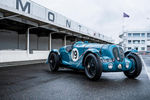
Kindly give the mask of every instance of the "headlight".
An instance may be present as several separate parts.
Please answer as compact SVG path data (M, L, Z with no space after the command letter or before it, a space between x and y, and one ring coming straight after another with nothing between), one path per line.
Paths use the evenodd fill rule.
M129 68L129 62L126 62L126 68Z
M122 69L122 65L120 63L118 66L118 69Z
M109 69L112 69L113 68L113 64L111 63L109 63L108 66Z

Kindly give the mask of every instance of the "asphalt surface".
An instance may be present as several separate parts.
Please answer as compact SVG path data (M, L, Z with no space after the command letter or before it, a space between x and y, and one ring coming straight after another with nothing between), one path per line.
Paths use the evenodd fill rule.
M0 100L150 100L150 81L145 71L144 66L141 75L136 79L128 79L122 72L110 73L102 73L102 78L98 81L91 81L87 79L84 73L85 72L75 72L71 70L66 69L62 69L57 72L53 73L49 71L49 69L48 65L44 64L36 64L32 65L10 67L0 68ZM147 64L147 60L143 60L146 61Z
M150 55L143 55L142 57L145 62L145 64L148 65L146 66L150 68Z

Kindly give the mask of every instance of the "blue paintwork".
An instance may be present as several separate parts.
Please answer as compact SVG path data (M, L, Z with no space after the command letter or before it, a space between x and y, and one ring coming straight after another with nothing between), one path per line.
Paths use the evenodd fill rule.
M132 49L131 52L138 53L138 50L134 49Z
M56 49L54 49L50 52L55 52L59 54L61 59L61 63L66 66L72 68L83 70L84 68L83 63L83 59L87 52L88 53L90 52L93 53L99 57L100 57L102 64L103 72L115 72L126 71L131 70L131 67L133 70L134 65L132 61L130 59L126 58L124 58L122 62L119 61L115 59L112 51L114 47L120 48L119 47L118 45L110 44L102 44L92 43L88 43L87 41L85 42L79 41L75 43L72 47L73 47L72 49L76 48L78 51L79 55L79 59L77 61L73 61L72 57L71 56L72 51L69 52L65 50L67 46L65 46L60 48L59 51ZM105 59L114 59L114 61L110 62L104 62ZM111 63L113 64L113 68L111 69L108 68L108 64ZM119 70L117 66L120 64L122 65L122 68L120 69ZM126 62L130 63L129 64L129 68L124 67L126 66ZM48 64L48 59L47 62Z

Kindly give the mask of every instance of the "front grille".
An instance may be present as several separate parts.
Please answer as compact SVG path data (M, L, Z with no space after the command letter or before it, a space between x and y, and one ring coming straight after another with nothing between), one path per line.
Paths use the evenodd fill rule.
M120 61L123 61L124 57L124 52L122 48L120 47L119 46L120 56Z
M114 47L113 50L113 54L115 58L117 61L121 61L122 62L124 58L124 53L122 48L120 46L119 49L116 47Z
M118 49L119 48L115 47L113 49L113 54L116 60L119 60L119 54Z

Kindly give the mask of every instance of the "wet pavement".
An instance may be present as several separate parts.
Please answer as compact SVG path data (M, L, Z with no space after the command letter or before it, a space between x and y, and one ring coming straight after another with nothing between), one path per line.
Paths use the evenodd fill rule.
M28 65L11 67L0 68L0 100L149 100L150 98L150 81L144 69L144 66L141 75L136 79L128 79L122 72L110 73L102 73L102 78L98 81L91 81L87 79L84 73L85 72L75 72L71 70L65 69L61 69L57 72L53 73L49 71L48 65L44 64L36 64L32 65Z
M146 66L150 68L150 55L143 55L142 58L143 58L146 65Z

